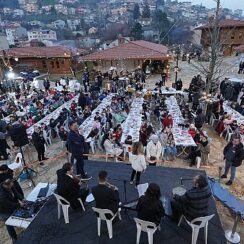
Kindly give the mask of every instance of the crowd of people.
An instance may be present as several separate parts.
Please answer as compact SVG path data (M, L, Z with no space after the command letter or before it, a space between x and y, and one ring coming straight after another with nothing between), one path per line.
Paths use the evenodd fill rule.
M171 95L162 94L163 76L149 97L144 93L146 73L136 70L132 76L125 74L126 78L124 83L120 83L120 74L114 70L106 74L112 82L109 90L102 90L103 76L99 71L95 78L95 82L91 84L89 72L86 68L82 76L84 91L80 91L79 94L66 90L60 91L50 88L50 84L44 83L45 91L35 89L15 91L15 95L12 99L8 94L0 96L0 156L2 160L8 160L10 147L6 137L11 134L11 126L17 123L27 129L34 125L34 132L28 137L36 150L39 163L43 165L46 160L46 148L55 137L62 141L70 155L70 162L65 163L57 172L57 193L70 202L72 208L79 209L83 207L78 197L83 203L91 190L98 208L111 210L115 215L121 206L118 187L108 183L108 173L103 170L98 173L98 185L89 190L87 183L92 177L85 169L85 161L93 154L103 152L102 157L112 156L117 161L129 161L132 168L129 178L130 184L136 187L141 183L141 175L147 171L147 167L156 166L162 161L174 161L178 155L180 149L176 144L173 131L174 127L180 127L192 137L196 145L188 148L185 160L189 160L189 166L196 165L196 159L200 158L202 164L208 164L211 140L204 129L205 124L210 124L214 116L217 122L216 131L220 134L224 132L227 125L232 129L233 134L223 152L225 160L225 171L221 178L227 178L230 169L232 174L226 184L230 185L235 181L236 168L240 166L244 157L244 151L242 141L244 137L244 125L232 119L232 114L226 114L224 108L224 100L232 102L232 108L241 113L239 105L242 109L243 91L234 87L225 80L220 85L220 92L213 96L206 97L205 84L200 75L193 78L188 89L188 97L182 90L183 84L180 78L176 83L176 88L173 92L185 123L177 123L174 119L174 114L170 114L166 101ZM209 202L211 194L206 178L198 174L193 180L193 188L189 190L182 196L175 195L171 201L173 213L172 220L178 220L183 213L189 220L207 215ZM0 212L5 214L4 220L14 209L25 206L23 193L8 166L4 165L0 169ZM150 183L144 195L139 198L136 207L138 218L155 223L158 226L165 215L165 211L161 201L160 187L154 183ZM132 135L128 135L125 141L121 141L124 129L124 125L130 111L131 105L135 97L143 97L144 101L141 109L141 124L139 128L139 141L132 141ZM88 136L84 135L82 124L92 115L94 110L112 93L111 104L99 112L95 113ZM68 108L63 108L56 119L51 118L48 124L43 123L39 125L35 124L64 103L78 95L78 99L73 101ZM8 232L14 241L17 237L13 228L7 226ZM13 145L14 149L18 150L17 145ZM233 89L232 93L225 91ZM5 121L8 116L10 121ZM197 208L200 203L201 209Z

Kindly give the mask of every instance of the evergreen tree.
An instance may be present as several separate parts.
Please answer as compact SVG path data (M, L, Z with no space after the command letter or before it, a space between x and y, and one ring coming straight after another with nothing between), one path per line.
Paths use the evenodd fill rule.
M150 9L148 4L146 0L144 3L144 5L142 13L142 17L145 18L150 18Z
M140 23L137 23L132 27L130 35L136 40L138 40L142 39L142 34L143 30L142 32L142 27Z
M141 14L140 13L140 9L138 4L135 4L133 12L133 16L134 20L140 19L139 18Z

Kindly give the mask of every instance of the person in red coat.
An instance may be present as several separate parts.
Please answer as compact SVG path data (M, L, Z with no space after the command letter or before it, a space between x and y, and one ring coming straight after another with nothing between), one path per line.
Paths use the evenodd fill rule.
M166 127L172 127L173 125L173 120L171 115L168 115L167 117L163 119L163 126Z
M195 137L196 133L196 129L194 124L191 124L189 128L188 132L192 137L193 139Z

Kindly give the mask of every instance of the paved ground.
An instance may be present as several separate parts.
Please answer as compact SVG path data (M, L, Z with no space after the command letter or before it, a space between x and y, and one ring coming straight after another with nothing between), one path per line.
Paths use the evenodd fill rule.
M214 177L218 176L218 167L224 167L222 151L227 142L224 139L219 137L214 131L213 129L206 125L206 129L209 135L213 140L211 146L210 158L210 162L208 167L204 168L209 175ZM66 161L66 157L57 158L56 157L48 163L49 167L47 170L41 168L37 168L40 173L36 179L35 177L35 182L56 182L56 170L60 168L62 164ZM237 179L233 185L228 189L235 195L243 200L244 200L244 165L237 169ZM185 87L188 87L190 81L194 75L198 74L194 68L186 62L180 62L179 66L181 69L179 76L183 81ZM227 208L223 207L222 203L216 202L219 213L224 229L230 229L233 223L234 217ZM63 150L60 142L56 142L48 148L48 157L52 158L65 151ZM226 66L233 69L233 74L231 71L231 75L241 78L244 77L244 75L240 75L236 76L238 67L232 67L234 62L235 62L236 58L226 58L223 68L224 70ZM164 166L175 167L179 167L188 168L188 163L183 160L178 159L173 162L164 163L163 167ZM6 232L3 224L0 224L0 244L7 244L11 243ZM150 77L147 83L148 87L153 88L155 83L161 77L158 75ZM238 232L241 233L242 240L244 240L244 224L241 222L238 226ZM37 156L35 150L31 149L30 160L35 160ZM26 184L22 184L24 188L26 195L30 190ZM174 79L174 74L173 74L170 81L167 82L167 86L171 86L171 84Z

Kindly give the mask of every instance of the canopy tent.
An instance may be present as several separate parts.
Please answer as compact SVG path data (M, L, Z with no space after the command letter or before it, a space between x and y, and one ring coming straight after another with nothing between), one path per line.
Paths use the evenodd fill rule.
M228 78L228 81L233 82L244 83L244 80L243 80L236 78Z

